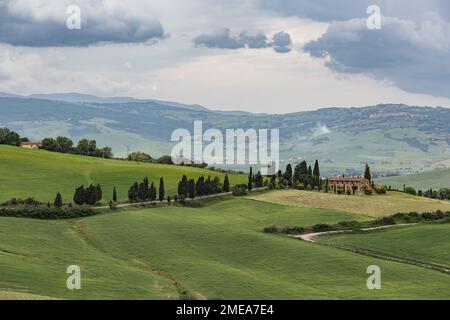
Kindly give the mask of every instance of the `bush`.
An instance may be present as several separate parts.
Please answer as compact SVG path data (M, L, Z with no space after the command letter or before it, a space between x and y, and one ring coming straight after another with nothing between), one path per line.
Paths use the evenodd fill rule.
M49 208L45 206L40 207L34 207L10 208L0 208L0 216L11 217L19 217L39 219L47 219L51 220L58 219L66 219L83 217L90 216L94 215L95 213L92 209L83 207L71 208Z
M378 185L377 185L373 187L374 191L378 194L385 194L387 193L387 189L386 186Z
M271 225L273 226L266 227L264 228L264 232L267 233L277 233L278 231L277 227L275 226L277 225Z
M363 188L362 188L365 195L372 195L373 193L373 189L369 186L363 186Z
M294 188L298 190L305 190L305 187L303 182L294 182Z
M336 189L336 193L339 194L344 194L344 189L341 187L337 187Z
M232 188L232 192L233 196L243 196L247 195L247 186L243 184L239 185L237 185Z
M417 194L416 190L412 187L406 187L405 189L404 187L404 192L411 195L417 195Z
M33 198L27 198L23 200L21 199L13 198L1 204L1 206L6 207L13 207L20 206L33 207L38 206L44 204L38 201Z
M323 232L332 231L333 229L333 227L327 224L317 224L313 226L312 229L315 232Z

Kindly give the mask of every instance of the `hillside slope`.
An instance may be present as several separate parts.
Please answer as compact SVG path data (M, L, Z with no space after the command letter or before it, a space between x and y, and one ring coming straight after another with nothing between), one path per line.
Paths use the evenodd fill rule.
M188 109L183 105L168 102L154 101L123 101L119 103L107 103L100 99L95 102L70 102L11 97L0 98L1 125L9 127L32 139L61 135L68 136L76 140L83 138L95 138L100 146L109 145L118 156L126 155L127 145L132 150L143 150L155 156L169 153L171 149L171 134L175 129L183 128L193 132L193 121L203 120L203 129L216 128L221 130L242 128L269 129L280 128L280 155L283 160L299 161L302 157L310 162L319 158L323 172L331 173L360 173L361 164L370 163L373 173L410 173L422 168L435 168L441 166L450 166L450 108L430 108L401 105L381 105L357 108L330 108L313 111L278 115L222 113L200 108Z
M121 211L78 220L60 221L40 221L15 218L0 218L0 288L57 298L92 299L174 299L178 298L217 299L449 299L449 275L422 268L361 255L284 236L264 233L262 228L271 224L310 225L321 223L334 223L345 220L362 220L361 216L329 209L298 208L239 198L216 202L204 207L194 208L169 206ZM73 264L79 265L82 271L82 290L67 290L65 286L66 267ZM371 265L379 265L383 273L382 290L366 290L367 267Z
M19 198L34 197L41 201L53 201L57 192L61 192L64 202L71 202L75 188L83 184L87 185L101 183L103 190L103 199L108 202L112 197L112 190L116 185L119 200L126 200L129 187L136 181L141 181L146 175L158 188L160 176L164 178L165 182L166 195L176 195L178 182L185 173L190 178L197 178L202 175L219 176L223 182L223 174L195 168L154 164L147 164L87 157L48 152L41 150L30 150L14 147L0 146L0 202L15 197ZM238 175L230 175L230 181L231 185L245 182L247 177Z
M417 174L414 174L403 176L386 177L384 178L376 179L376 182L382 184L394 187L401 189L404 185L413 187L418 190L427 190L431 188L435 189L444 188L450 188L450 169L437 169L435 170L429 171Z

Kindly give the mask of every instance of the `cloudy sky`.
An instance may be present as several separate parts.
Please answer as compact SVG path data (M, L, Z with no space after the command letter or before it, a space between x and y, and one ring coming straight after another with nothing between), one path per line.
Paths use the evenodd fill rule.
M18 94L76 92L106 96L130 96L201 104L213 109L276 113L284 113L333 106L361 106L382 103L404 103L413 105L450 106L450 1L444 0L208 0L90 0L0 0L0 91ZM374 4L380 6L382 17L381 30L367 29L367 8ZM68 17L67 6L77 4L81 10L81 30L69 30L66 25Z

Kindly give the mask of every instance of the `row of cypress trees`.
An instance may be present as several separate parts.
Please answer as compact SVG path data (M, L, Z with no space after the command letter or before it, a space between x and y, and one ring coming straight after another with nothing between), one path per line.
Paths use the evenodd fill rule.
M90 186L86 188L83 185L79 187L75 190L75 193L73 199L74 203L78 205L83 205L85 204L90 205L94 205L98 202L102 200L103 194L100 184L98 184L95 186L91 183Z
M197 196L201 196L226 192L230 192L230 184L228 175L226 174L222 185L220 178L216 176L212 180L210 175L205 180L205 176L200 176L196 181L193 179L189 179L185 174L181 179L178 184L178 195L182 199L189 198L193 199Z
M154 201L158 198L160 201L164 201L165 193L164 180L161 176L159 184L159 190L158 194L155 186L153 182L149 183L148 177L145 177L141 183L135 182L130 188L128 192L128 196L129 200L133 202L140 201ZM116 201L118 200L113 200Z

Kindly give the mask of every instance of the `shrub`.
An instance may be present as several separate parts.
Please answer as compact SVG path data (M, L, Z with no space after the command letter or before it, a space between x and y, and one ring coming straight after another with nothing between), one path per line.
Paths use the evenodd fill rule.
M232 188L232 192L233 196L243 196L247 195L247 186L243 184L239 185L237 185Z
M266 227L264 228L264 232L267 233L277 233L278 231L277 227L275 226L277 225L271 225L273 226Z
M344 189L341 187L337 187L336 189L336 193L339 194L344 194Z
M333 229L333 227L327 224L317 224L313 226L312 229L315 232L323 232L332 231Z
M303 182L298 182L294 183L294 188L298 189L299 190L305 190L305 187Z
M30 197L23 200L22 199L12 198L9 200L1 204L1 206L6 207L24 206L29 207L33 207L38 206L44 204L34 199L35 198L30 198Z
M387 193L387 189L386 186L379 185L375 185L377 186L374 186L373 190L378 194L385 194Z
M412 195L417 195L417 194L416 190L412 187L405 187L404 190L405 193Z
M0 208L0 216L13 217L19 217L39 219L47 219L51 220L56 219L66 219L82 217L91 216L95 214L95 213L92 209L84 207L70 208L49 208L45 206L35 207L9 208Z
M362 188L365 195L372 195L373 193L373 189L369 186L363 186L363 188Z

